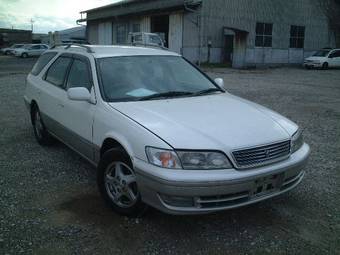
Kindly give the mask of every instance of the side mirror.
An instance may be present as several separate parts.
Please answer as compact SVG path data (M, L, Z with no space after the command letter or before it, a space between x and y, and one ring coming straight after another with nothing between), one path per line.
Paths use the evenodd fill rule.
M221 78L218 78L214 79L214 81L221 89L225 89L224 84L224 80Z
M89 91L86 88L82 87L75 87L73 88L69 88L67 91L67 95L70 100L77 101L86 101L90 102L91 100L91 95Z
M334 58L334 56L335 55L331 54L327 57L330 58Z

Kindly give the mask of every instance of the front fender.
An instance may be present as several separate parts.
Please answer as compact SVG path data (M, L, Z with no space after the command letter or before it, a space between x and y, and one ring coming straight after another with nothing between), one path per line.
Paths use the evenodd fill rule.
M93 143L100 149L107 138L111 138L117 141L127 151L133 162L133 158L137 158L144 161L147 161L147 157L145 151L145 146L150 146L167 149L173 149L167 143L147 129L127 116L107 105L101 104L96 112L93 127Z

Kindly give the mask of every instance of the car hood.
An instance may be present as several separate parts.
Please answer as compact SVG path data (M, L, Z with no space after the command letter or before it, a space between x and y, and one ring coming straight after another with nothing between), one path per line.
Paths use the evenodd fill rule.
M289 139L293 133L297 130L297 126L292 122L278 114L261 106L256 104L226 93L222 94L196 97L134 102L114 103L110 103L110 106L137 122L161 138L175 149L216 149L228 152L233 149L235 149L265 144Z
M322 57L312 56L307 58L304 60L316 61L320 61L325 60L326 57Z

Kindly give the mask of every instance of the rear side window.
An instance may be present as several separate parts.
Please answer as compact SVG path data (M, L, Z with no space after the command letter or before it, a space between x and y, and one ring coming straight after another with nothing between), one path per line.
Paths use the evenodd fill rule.
M34 66L31 72L31 74L37 76L41 71L50 61L57 53L55 52L51 52L41 55L40 57Z
M62 87L63 87L67 71L72 59L68 57L60 57L52 64L47 72L45 80L57 86Z
M92 83L88 65L86 62L76 59L75 59L71 67L68 78L67 87L67 88L80 87L84 87L91 91Z

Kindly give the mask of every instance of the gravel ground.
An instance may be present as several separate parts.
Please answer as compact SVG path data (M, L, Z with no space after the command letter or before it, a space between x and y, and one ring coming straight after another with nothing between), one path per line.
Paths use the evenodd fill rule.
M312 71L290 68L244 71L228 69L207 70L212 77L223 77L229 92L254 101L271 108L292 119L305 128L305 138L312 148L312 155L308 165L306 178L300 186L286 195L247 207L203 216L169 216L152 209L142 219L130 219L116 215L106 208L98 194L95 181L95 169L73 152L60 143L50 147L41 147L35 141L26 110L22 99L26 74L36 59L20 59L0 56L0 114L1 118L0 149L0 254L215 254L340 254L340 194L339 190L340 134L340 70Z

